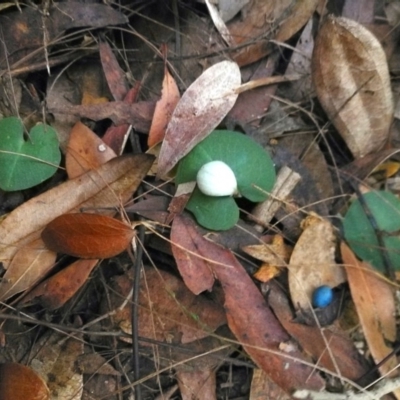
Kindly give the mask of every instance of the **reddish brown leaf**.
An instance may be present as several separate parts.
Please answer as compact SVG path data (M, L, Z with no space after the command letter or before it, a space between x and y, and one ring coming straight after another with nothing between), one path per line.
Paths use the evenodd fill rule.
M323 381L310 365L305 364L311 362L298 349L294 348L287 352L280 351L280 346L292 340L275 317L258 289L241 265L230 251L205 239L198 232L195 239L198 257L206 256L208 261L212 266L214 274L221 283L225 296L225 306L229 327L256 364L261 368L281 387L289 393L296 389L306 388L319 390L324 387ZM191 234L193 241L196 230L194 223L192 222Z
M134 235L134 231L131 227L120 221L103 215L81 213L83 214L65 214L58 217L48 224L41 234L43 241L50 250L60 253L64 253L73 256L83 258L109 258L118 254L127 249Z
M207 260L207 254L199 254L196 242L200 237L191 219L183 215L177 215L174 220L171 229L171 233L172 251L181 275L186 285L194 294L198 294L206 290L211 290L214 283L214 277L210 263Z
M64 305L85 283L91 272L98 263L98 259L90 259L86 260L80 259L65 268L40 284L26 296L25 296L22 303L27 303L36 298L43 307L50 310L56 309Z
M3 400L15 400L19 399L30 400L48 400L50 397L49 391L43 379L30 368L24 365L16 363L5 363L0 365L0 398Z
M66 152L66 168L68 176L71 179L77 177L90 170L98 168L100 166L116 156L113 150L106 145L92 130L80 122L77 122L71 131L69 141Z
M120 101L101 104L85 106L83 105L67 106L63 108L54 107L49 109L49 112L61 114L70 114L84 118L88 118L97 121L109 118L117 125L128 123L132 125L134 129L140 132L148 132L151 122L155 107L155 102L141 102L133 104L130 104Z
M219 327L226 323L224 311L222 307L203 296L195 296L191 293L180 279L164 271L159 271L149 268L145 268L145 273L142 277L143 281L140 286L139 311L139 336L172 343L189 343L207 337ZM115 295L111 297L112 307L117 309L113 319L124 332L131 334L132 330L131 321L132 306L128 303L122 310L118 307L130 293L132 286L132 280L126 275L121 275L116 278L113 286Z
M237 94L233 90L240 85L241 79L240 71L236 63L229 61L224 61L214 65L206 70L185 92L176 107L169 123L161 149L158 164L158 175L166 175L181 158L187 154L191 149L208 135L222 120L233 106L237 98Z
M116 154L121 155L123 151L127 138L130 132L130 125L125 123L120 125L114 126L109 127L103 137L102 140L114 150ZM134 88L130 89L126 95L123 101L128 104L134 104L137 98L141 85L138 81Z
M163 140L167 126L171 118L171 116L180 98L179 89L173 77L169 72L167 67L165 67L161 98L156 104L156 106L151 126L148 137L148 146L151 147Z
M129 89L129 86L124 72L121 68L109 44L105 42L100 42L99 47L100 57L104 73L111 93L116 101L122 101L125 97Z

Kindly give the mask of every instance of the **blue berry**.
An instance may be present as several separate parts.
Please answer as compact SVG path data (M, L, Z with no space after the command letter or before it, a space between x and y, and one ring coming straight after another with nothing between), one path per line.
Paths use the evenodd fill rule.
M319 287L313 292L312 299L312 303L313 307L318 308L323 308L329 306L333 299L333 289L326 285L324 285Z

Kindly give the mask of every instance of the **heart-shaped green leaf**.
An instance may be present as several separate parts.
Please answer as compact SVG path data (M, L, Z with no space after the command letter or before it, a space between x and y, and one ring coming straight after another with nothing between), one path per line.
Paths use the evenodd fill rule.
M237 181L239 193L244 197L254 202L264 201L268 196L268 194L272 189L276 179L275 171L272 160L268 153L260 146L250 138L238 132L221 130L216 130L201 142L186 156L180 161L176 178L177 183L195 181L198 170L206 163L217 160L222 161L228 165L233 171Z
M400 201L393 193L386 191L373 191L362 195L369 212L375 220L392 267L400 271ZM369 263L382 272L385 270L385 266L376 231L371 224L371 219L368 217L361 201L357 199L351 205L344 219L343 224L345 238L351 248L359 258Z
M32 128L26 141L24 138L24 129L21 120L15 117L10 117L0 120L0 188L6 191L13 191L26 189L34 186L42 182L52 176L56 171L61 159L57 135L54 129L47 125L40 124Z
M198 223L205 228L215 230L226 230L232 228L237 222L239 218L239 210L234 200L231 196L217 197L213 197L205 195L196 187L187 205L187 209L193 213Z
M245 135L232 131L216 130L201 142L186 156L179 162L176 178L176 183L184 183L196 180L197 174L201 167L212 161L221 161L228 165L234 173L237 183L237 188L240 195L254 202L264 201L275 184L276 176L272 160L268 153L260 146ZM194 214L198 223L206 228L216 230L224 230L229 229L235 225L239 218L239 210L233 198L229 196L217 197L211 197L202 193L196 187L187 205L187 209Z

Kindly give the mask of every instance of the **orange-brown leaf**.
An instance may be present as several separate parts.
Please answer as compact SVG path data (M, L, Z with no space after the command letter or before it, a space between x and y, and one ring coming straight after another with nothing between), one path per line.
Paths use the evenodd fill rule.
M52 310L63 306L84 284L92 271L98 263L98 259L81 259L76 261L59 272L47 279L30 292L23 300L23 303L27 303L36 298L38 298L40 303L44 308Z
M4 363L0 365L0 398L3 400L15 400L19 399L30 400L47 400L50 398L49 391L43 379L30 368L24 365L16 363Z
M82 258L110 258L126 250L134 236L134 232L131 227L122 222L107 216L81 213L83 214L65 214L58 217L48 224L41 235L44 242L49 249L56 252Z
M66 170L69 178L71 179L80 176L89 170L95 169L116 156L115 152L109 147L89 128L80 122L77 122L71 130L69 141L66 152Z
M394 355L379 367L381 375L398 376L396 368L397 364L397 360L390 343L394 342L396 335L396 329L394 295L391 288L367 263L359 261L347 245L344 243L341 244L341 253L348 278L349 285L351 293L369 349L376 364L390 354ZM400 399L400 390L396 390L396 397Z
M166 67L163 81L161 99L157 101L148 137L148 146L151 147L163 140L167 126L171 118L171 116L180 98L179 89L174 79Z

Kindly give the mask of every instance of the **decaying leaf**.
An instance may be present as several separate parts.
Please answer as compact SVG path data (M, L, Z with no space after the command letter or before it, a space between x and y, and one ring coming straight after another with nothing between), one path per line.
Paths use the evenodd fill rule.
M110 45L106 42L99 42L99 49L101 62L106 79L110 90L113 96L115 101L123 101L125 97L129 90L129 85L127 80L126 75L120 66L112 50Z
M3 301L31 287L35 284L53 268L56 258L56 253L48 250L45 246L42 240L39 238L29 243L28 243L18 250L5 273L0 282L0 301Z
M241 66L250 64L258 60L271 52L270 41L272 38L279 42L283 42L290 38L304 26L314 11L318 3L318 0L299 0L269 1L257 0L251 2L246 18L234 20L228 26L231 36L237 44L242 44L248 42L249 45L238 51L234 58L237 63Z
M222 307L202 296L195 296L189 291L181 280L166 272L147 268L140 286L139 311L139 336L172 343L189 343L206 337L217 328L226 323L224 312ZM122 275L115 278L113 287L118 295L113 295L113 306L118 307L130 293L132 286L132 280L126 275ZM125 332L131 334L131 304L128 303L123 309L117 309L114 318L115 323Z
M211 290L214 283L214 276L210 264L208 260L207 253L199 254L196 242L198 235L197 231L193 224L189 218L178 214L174 219L171 230L171 248L179 270L182 277L186 285L194 294L198 294L206 290Z
M89 128L80 122L77 122L70 132L69 141L66 152L66 170L69 178L71 179L77 177L90 170L95 169L115 157L117 157L113 150L109 147Z
M76 359L83 353L84 345L81 337L72 337L67 339L64 334L49 331L38 340L32 348L30 356L31 366L46 382L50 391L52 399L81 399L83 390L83 375L75 368Z
M167 127L173 112L180 98L179 89L174 79L165 66L161 97L159 101L157 101L148 137L148 146L151 147L163 140Z
M289 262L289 285L292 301L296 309L301 309L305 310L309 309L311 304L312 294L316 288L322 285L327 285L334 288L346 280L342 267L336 264L335 259L335 245L336 241L334 233L334 228L330 222L315 215L310 215L303 223L304 230L295 246Z
M330 16L319 31L315 44L312 61L312 74L318 98L332 122L344 139L356 159L380 149L387 140L393 116L393 103L389 72L385 54L379 42L371 32L356 22L345 18Z
M390 344L394 342L396 338L396 327L394 295L392 289L388 283L382 279L377 272L373 270L369 264L359 261L349 247L343 241L341 244L341 252L346 272L353 301L356 307L359 319L370 351L375 362L378 363L390 354L394 354L380 366L379 370L382 376L398 376L398 372L397 367L398 363L393 348ZM400 397L400 388L394 392L398 400Z
M153 162L153 157L145 154L117 157L96 170L90 171L80 177L66 182L44 193L29 200L9 214L5 220L0 224L0 258L6 269L19 248L23 248L27 244L40 236L40 232L47 224L58 216L69 212L78 211L83 207L100 210L112 207L118 207L129 199L132 194L137 188Z
M85 283L91 272L99 261L95 259L89 260L80 259L66 267L59 272L42 282L25 296L23 299L23 303L28 303L32 300L36 299L46 310L54 310L64 305L69 299L73 297L76 293ZM6 274L10 272L11 267L7 270Z
M204 238L196 228L193 221L187 218L186 224L193 224L192 236L197 248L196 253L201 257L206 254L215 275L220 282L225 296L225 308L230 329L256 364L261 368L281 387L290 394L294 389L309 388L322 389L324 385L323 381L311 367L304 365L302 361L310 361L296 348L292 348L286 353L280 350L280 345L290 342L290 337L282 327L267 304L262 295L243 267L237 260L231 251L216 244Z
M209 134L222 120L233 106L238 95L234 93L234 89L241 84L241 76L239 68L236 63L229 61L222 61L207 69L186 91L177 105L173 113L165 134L165 138L162 145L158 162L158 175L164 175L172 169L176 163L192 149L197 144Z
M370 370L370 366L367 362L360 354L349 335L344 332L336 325L330 326L323 329L316 325L312 326L299 323L294 319L293 310L287 295L277 283L275 282L269 284L270 291L268 295L268 301L277 317L281 323L294 340L299 343L304 350L321 366L333 372L351 380L355 381L365 374ZM371 378L370 384L374 378L371 374Z

